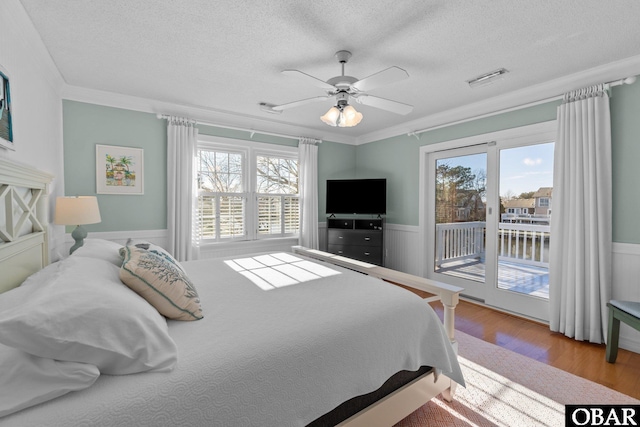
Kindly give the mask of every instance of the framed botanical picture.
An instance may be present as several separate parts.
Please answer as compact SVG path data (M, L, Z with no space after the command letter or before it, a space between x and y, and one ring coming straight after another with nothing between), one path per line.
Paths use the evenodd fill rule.
M144 178L143 149L117 146L96 145L96 194L140 195L144 194Z
M0 65L0 147L7 148L13 150L15 149L14 143L12 123L12 108L9 78L5 70Z

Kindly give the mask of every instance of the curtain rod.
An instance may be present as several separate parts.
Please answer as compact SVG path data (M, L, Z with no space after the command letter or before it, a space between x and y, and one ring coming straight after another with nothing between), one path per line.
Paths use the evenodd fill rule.
M418 139L420 139L420 134L425 132L471 121L488 117L521 109L557 100L562 99L564 95L559 95L557 96L551 97L516 106L487 113L481 115L455 121L407 133L407 136L414 136ZM636 80L636 76L631 76L629 77L605 83L605 89L626 84L633 84Z
M253 138L254 134L259 133L259 134L273 136L285 138L298 140L303 137L284 134L276 133L245 128L223 125L209 122L205 122L194 120L198 124L233 130L245 131L250 133L250 138ZM158 114L155 116L159 119L168 119L172 116L162 114ZM321 139L314 138L304 137L305 138L311 139L318 143L322 143Z

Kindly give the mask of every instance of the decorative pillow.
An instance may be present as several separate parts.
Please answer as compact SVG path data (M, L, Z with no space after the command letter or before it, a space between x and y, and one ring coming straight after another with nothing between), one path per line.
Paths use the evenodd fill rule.
M168 261L172 263L177 267L184 272L185 271L181 264L167 251L162 247L150 242L141 240L136 240L129 238L125 246L119 249L119 253L121 258L125 258L125 248L129 246L134 246L139 249L145 250L150 252L155 253Z
M122 265L123 259L119 252L122 245L112 241L101 239L84 239L84 245L73 252L72 256L86 257L93 258L103 259L108 261L119 267Z
M37 357L17 349L0 344L0 417L4 416L63 395L71 391L81 390L92 385L100 375L98 367L85 363L56 361L52 359Z
M203 317L198 293L182 268L168 253L142 249L135 246L127 246L123 249L124 261L120 271L120 280L144 298L163 315L171 319L180 320L198 320Z
M177 359L177 346L169 335L166 320L142 298L119 281L119 269L111 263L100 259L72 256L46 267L41 273L29 277L22 286L0 295L0 343L17 348L33 355L64 361L88 363L97 366L101 373L116 375L148 371L169 371L175 366ZM55 274L46 273L48 269L54 270Z

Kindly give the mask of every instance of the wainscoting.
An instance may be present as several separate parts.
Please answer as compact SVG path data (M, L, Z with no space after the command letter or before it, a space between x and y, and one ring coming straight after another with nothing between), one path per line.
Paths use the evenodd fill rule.
M274 239L254 241L244 241L207 245L200 248L200 259L225 257L228 256L237 256L261 252L272 252L276 251L291 252L291 247L298 244L298 238L283 238L279 239ZM101 239L110 240L124 245L129 238L137 240L145 240L153 243L165 248L168 246L168 234L167 230L142 230L137 231L97 232L90 232L87 238ZM65 256L74 242L70 234L65 234L65 239L63 244L56 247L63 247ZM57 259L62 258L64 254L55 254Z
M419 227L393 224L385 224L384 245L385 267L416 275L420 275L419 242ZM612 256L613 268L613 286L612 299L640 301L640 245L636 244L614 243ZM250 242L241 242L219 245L210 245L201 248L201 258L210 258L245 255L251 253L273 251L290 251L291 246L298 244L298 239L285 238ZM98 238L116 241L123 244L130 238L148 240L165 248L167 243L167 230L147 230L143 231L108 232L90 232L88 238ZM620 337L620 347L640 354L640 332L624 324L621 324ZM327 250L326 223L322 221L319 225L319 246L321 250ZM66 234L64 244L55 247L65 247L66 253L73 243L70 234ZM53 254L55 259L63 258L63 254Z

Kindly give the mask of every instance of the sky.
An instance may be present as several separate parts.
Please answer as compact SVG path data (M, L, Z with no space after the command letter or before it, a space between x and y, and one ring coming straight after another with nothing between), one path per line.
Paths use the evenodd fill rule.
M548 143L500 150L500 195L505 196L509 190L513 195L517 196L524 192L536 191L541 187L553 187L553 157L554 143Z
M500 195L504 196L509 193L516 197L525 192L536 191L541 187L553 187L553 157L554 143L547 143L500 150ZM445 162L453 166L458 165L471 168L473 172L482 169L486 170L486 154L471 155L458 157L454 159L443 159L438 162Z

